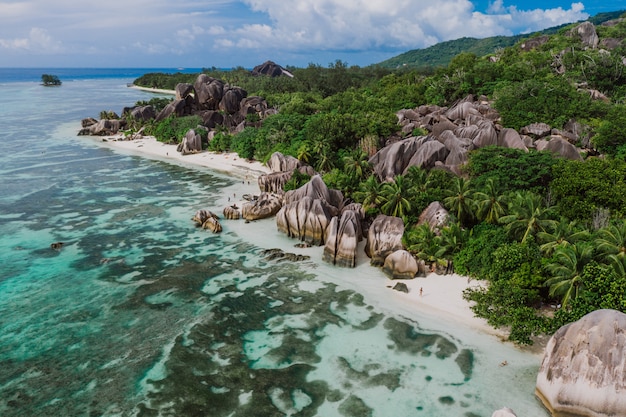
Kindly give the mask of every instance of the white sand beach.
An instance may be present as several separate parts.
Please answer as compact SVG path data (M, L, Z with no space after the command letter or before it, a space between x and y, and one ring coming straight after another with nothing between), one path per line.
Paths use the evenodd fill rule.
M463 299L463 292L466 288L484 285L481 281L472 280L458 274L442 275L431 273L426 277L400 281L388 279L380 269L369 265L369 260L360 246L358 266L353 270L326 265L322 260L323 247L295 249L295 241L277 232L273 218L244 225L244 222L230 222L222 224L236 232L243 232L251 243L264 247L269 243L285 251L310 255L329 276L341 276L341 281L360 291L370 295L382 308L410 316L412 311L419 312L456 325L462 325L483 333L491 335L499 340L505 340L506 333L488 325L486 320L474 316L469 302ZM219 213L227 205L243 203L241 196L247 193L258 193L257 179L259 175L271 172L266 166L257 161L248 161L238 157L237 153L218 153L206 151L184 156L176 151L176 146L158 142L155 138L146 136L139 139L127 140L120 136L93 139L101 145L123 153L136 155L180 165L201 167L233 177L239 178L243 181L230 188L221 201L217 201L212 209ZM391 289L398 282L404 282L409 290L408 294ZM255 229L253 233L249 232L251 227ZM536 347L530 350L537 351Z
M239 157L236 153L223 152L219 153L206 151L187 155L183 155L176 151L177 146L163 143L150 136L144 136L138 139L130 140L125 139L123 135L103 137L95 137L94 140L101 145L123 153L139 155L176 164L202 167L228 175L256 182L258 175L271 172L266 166L257 161L249 161Z
M133 85L129 85L129 87L135 89L148 92L161 94L174 95L176 94L175 90L160 89L156 88L145 87L139 86L132 84Z

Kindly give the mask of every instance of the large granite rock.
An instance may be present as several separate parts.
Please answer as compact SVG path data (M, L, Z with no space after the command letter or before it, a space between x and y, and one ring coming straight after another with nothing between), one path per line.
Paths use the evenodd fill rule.
M178 83L175 87L175 94L176 100L183 100L187 98L187 97L191 95L191 96L195 95L195 92L194 87L192 84L184 83Z
M128 115L134 120L147 121L156 118L156 113L155 108L151 105L144 106L135 106L131 108L127 108L123 110L122 114L123 116Z
M371 265L379 266L383 265L386 257L395 251L403 249L402 238L404 231L404 223L401 218L383 215L378 215L368 229L367 241L365 247L365 253L370 259Z
M541 366L537 377L536 394L553 415L591 417L626 416L626 314L613 310L604 309L589 313L578 321L561 327L551 338L547 344Z
M437 161L445 161L450 152L443 143L437 140L430 140L423 143L416 151L409 160L405 169L405 170L401 172L404 176L410 166L416 166L422 169L430 170L434 167Z
M271 217L278 213L282 206L282 197L273 193L261 193L258 199L246 202L242 206L242 217L249 221L262 219Z
M263 174L258 177L258 181L259 189L264 192L269 192L278 193L284 191L284 185L290 180L293 175L293 171L285 171L283 172L273 172L269 174Z
M506 147L504 148L520 149L528 152L528 148L524 143L520 134L515 130L511 128L504 128L499 132L498 142L499 146Z
M240 219L241 215L241 213L239 209L236 205L231 205L233 206L228 206L224 208L223 213L225 219L230 220L236 220Z
M570 143L566 140L559 137L553 136L548 141L544 140L539 140L535 142L536 148L539 151L545 150L551 152L557 156L560 157L571 160L582 161L583 159L578 150L574 145Z
M417 225L427 224L432 231L439 230L447 225L449 220L449 213L441 203L436 201L429 204L425 210L420 214Z
M202 150L202 140L201 135L197 133L194 129L189 129L182 140L177 147L177 151L181 153L182 155L186 155L201 152Z
M156 122L161 121L169 117L181 117L189 115L192 113L194 98L190 96L184 99L174 100L167 105L159 113L156 118Z
M344 210L340 217L333 217L328 227L328 231L323 254L323 261L339 266L346 267L355 267L357 259L357 245L362 238L363 232L361 226L362 216L363 210Z
M277 229L290 237L294 237L311 245L315 245L320 246L325 244L327 233L327 229L331 222L331 219L336 216L337 210L322 199L317 199L307 196L289 202L279 210L276 216Z
M580 37L583 46L595 49L598 47L599 42L599 38L597 34L596 29L593 23L586 21L577 26L576 28L572 29L571 33Z
M472 142L475 147L478 148L489 146L494 146L498 145L498 134L492 121L484 119L481 120L478 120L475 124L478 128L478 129Z
M398 250L386 256L382 269L384 273L392 279L414 279L418 272L418 262L407 250Z
M119 119L112 120L106 119L102 119L96 123L89 126L84 134L95 136L108 136L116 134L126 126L126 121Z
M283 172L288 171L290 172L298 168L302 165L301 161L294 157L289 155L285 155L279 152L274 152L269 159L266 164L272 172Z
M247 97L247 92L239 87L235 87L225 86L223 92L223 96L219 104L219 110L221 110L228 114L232 115L239 112L241 107L241 103L243 99Z
M268 60L262 64L255 66L251 72L251 74L256 76L261 75L265 75L273 77L286 76L292 78L293 74L281 66L273 62Z
M219 233L222 231L222 227L219 221L218 216L209 210L205 209L197 210L192 219L196 224L204 229L208 229L215 233Z
M418 137L414 137L399 141L385 147L379 151L369 159L374 171L381 180L391 182L395 176L401 174L406 169L411 158L420 146L429 139L427 136L422 136Z
M319 174L312 176L309 182L297 189L286 192L284 198L285 203L288 204L298 201L305 197L309 197L316 200L322 200L334 209L333 216L337 215L343 207L344 203L344 197L340 190L329 189L324 182Z
M194 89L196 93L196 103L200 109L213 110L218 110L224 93L224 85L223 81L216 79L205 74L200 74L196 79L194 83Z

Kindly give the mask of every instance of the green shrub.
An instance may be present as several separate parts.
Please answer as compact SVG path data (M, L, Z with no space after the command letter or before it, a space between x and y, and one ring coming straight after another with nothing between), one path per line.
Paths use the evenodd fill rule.
M157 140L166 143L179 143L189 129L195 129L202 123L202 119L197 116L176 117L171 116L161 121L153 123L154 124L147 126L146 133L150 135L155 136Z

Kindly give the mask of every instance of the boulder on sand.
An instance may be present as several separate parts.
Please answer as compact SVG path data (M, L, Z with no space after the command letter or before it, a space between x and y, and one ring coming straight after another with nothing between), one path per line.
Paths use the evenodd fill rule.
M371 258L370 265L379 266L383 265L386 257L390 254L398 250L403 249L402 238L404 231L404 223L402 218L383 215L378 215L369 228L365 250L366 255Z
M601 309L588 314L577 321L561 327L550 339L547 345L537 378L536 394L553 415L592 417L626 416L626 314L615 310Z

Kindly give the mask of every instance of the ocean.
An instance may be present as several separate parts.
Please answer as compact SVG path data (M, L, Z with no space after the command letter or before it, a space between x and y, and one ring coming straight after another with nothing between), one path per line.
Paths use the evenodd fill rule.
M0 76L0 405L0 416L316 416L435 417L442 416L487 417L505 405L521 416L548 416L533 392L540 358L489 335L467 328L451 320L393 305L392 289L379 294L375 284L385 279L379 270L363 263L355 269L340 269L322 263L319 248L294 249L296 242L278 233L272 219L258 222L222 221L224 232L218 235L196 228L190 219L196 210L205 207L221 214L224 198L239 187L241 180L208 170L118 153L98 145L95 139L75 136L84 117L97 117L102 110L117 111L154 95L126 86L144 72L174 72L178 69L0 69ZM273 259L266 251L275 248L309 255L310 259L294 263ZM39 79L44 72L60 76L62 87L42 87ZM64 242L60 249L50 248L54 242Z

